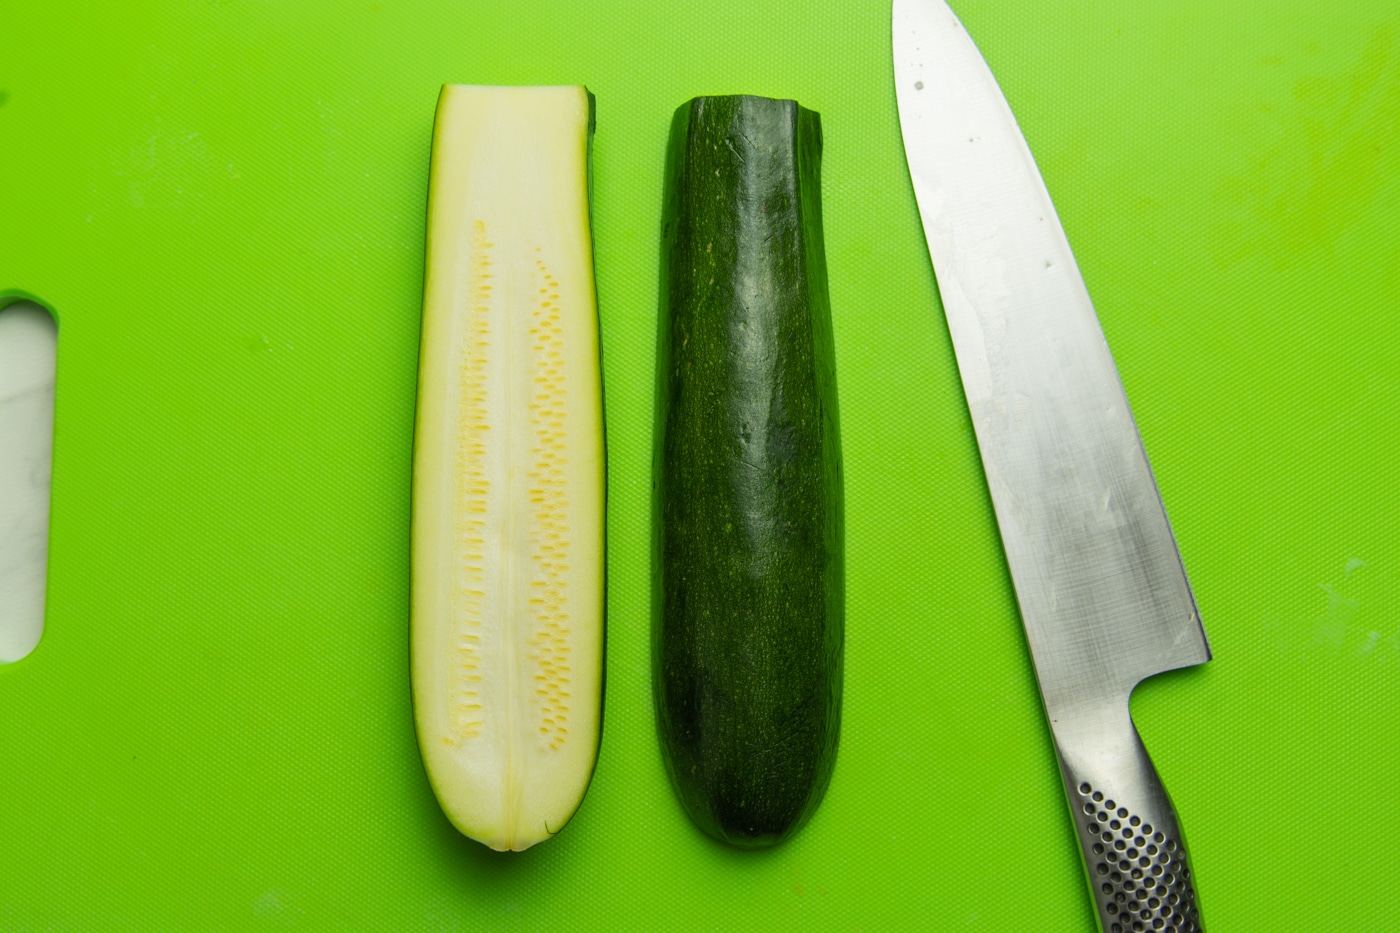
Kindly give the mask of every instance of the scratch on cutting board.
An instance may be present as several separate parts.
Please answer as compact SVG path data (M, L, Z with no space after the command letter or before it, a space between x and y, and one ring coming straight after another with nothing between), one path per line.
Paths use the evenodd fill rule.
M305 914L303 910L288 902L287 896L282 892L275 889L270 889L259 895L253 903L253 912L256 917L266 920L275 919L281 920L279 925L290 925L294 920L294 915L300 915Z
M1280 269L1317 250L1328 254L1356 217L1375 207L1377 197L1400 169L1400 27L1389 23L1374 29L1354 62L1342 75L1308 75L1294 82L1291 103L1280 107L1274 102L1260 103L1260 110L1280 112L1281 141L1252 160L1246 171L1227 178L1217 192L1216 201L1235 218L1222 223L1214 239L1217 263L1226 268L1260 253L1269 254ZM1271 56L1266 65L1281 56Z
M1346 562L1340 580L1318 584L1328 602L1321 616L1315 619L1312 626L1314 646L1343 656L1373 658L1380 662L1400 660L1400 600L1395 580L1390 574L1375 568L1361 558L1351 558Z

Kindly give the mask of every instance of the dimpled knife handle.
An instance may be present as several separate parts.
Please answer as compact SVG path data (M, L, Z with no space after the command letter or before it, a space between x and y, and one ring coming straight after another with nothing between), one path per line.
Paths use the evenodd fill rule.
M1204 931L1185 841L1171 802L1127 712L1125 700L1122 717L1111 717L1116 737L1104 736L1102 719L1096 726L1099 742L1088 742L1081 732L1072 747L1056 734L1066 789L1102 933L1152 933L1200 933Z

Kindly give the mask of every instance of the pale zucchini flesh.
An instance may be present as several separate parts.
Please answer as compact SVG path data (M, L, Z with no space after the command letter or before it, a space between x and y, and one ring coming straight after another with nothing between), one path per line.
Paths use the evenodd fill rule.
M557 833L576 811L591 779L599 744L603 677L605 465L600 357L588 199L592 98L583 87L488 87L446 85L439 100L433 138L412 494L411 673L416 730L426 772L444 813L461 832L497 850L522 850Z

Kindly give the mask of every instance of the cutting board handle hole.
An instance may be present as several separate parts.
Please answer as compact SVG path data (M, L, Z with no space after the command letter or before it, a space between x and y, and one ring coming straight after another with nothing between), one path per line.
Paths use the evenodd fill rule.
M18 661L33 652L43 634L47 575L57 329L53 316L41 304L0 294L0 664Z

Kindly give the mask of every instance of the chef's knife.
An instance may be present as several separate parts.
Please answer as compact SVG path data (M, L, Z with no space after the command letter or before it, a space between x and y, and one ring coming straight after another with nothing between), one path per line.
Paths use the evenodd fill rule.
M893 43L896 92L907 161L966 396L1100 923L1105 933L1145 930L1197 931L1203 928L1178 817L1129 716L1129 695L1137 683L1153 674L1209 660L1209 649L1183 566L1124 391L1069 245L1038 170L1000 89L969 35L942 0L893 0Z

